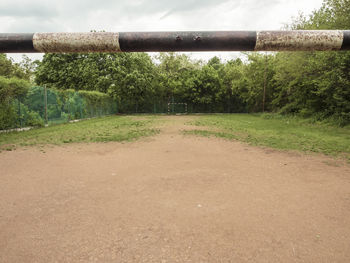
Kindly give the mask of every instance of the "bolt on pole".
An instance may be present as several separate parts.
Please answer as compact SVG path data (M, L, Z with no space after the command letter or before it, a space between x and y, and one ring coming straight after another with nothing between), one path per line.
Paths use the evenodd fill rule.
M188 31L166 32L105 32L65 33L0 33L0 53L71 53L78 52L82 53L89 52L151 52L188 51L192 52L197 51L333 51L350 50L350 30L294 30L290 31Z

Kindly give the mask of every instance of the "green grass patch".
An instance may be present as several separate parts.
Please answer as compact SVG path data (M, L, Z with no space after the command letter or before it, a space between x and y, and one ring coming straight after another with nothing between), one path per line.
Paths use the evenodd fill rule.
M97 118L74 123L69 123L51 126L44 128L33 129L28 131L4 133L0 133L0 150L8 150L20 146L43 145L49 144L58 145L68 143L90 142L129 141L137 139L144 136L150 136L158 133L159 131L153 127L153 125L157 119L155 118L146 118L142 120L136 120L128 116L111 116L107 117Z
M265 146L285 150L295 150L307 152L312 152L335 156L343 156L350 161L350 126L342 128L321 123L316 123L309 120L291 116L286 116L267 114L217 114L215 115L208 115L200 116L197 120L190 123L191 125L209 127L205 130L200 130L188 131L184 133L205 136L215 136L230 139L234 139L246 142L252 145Z

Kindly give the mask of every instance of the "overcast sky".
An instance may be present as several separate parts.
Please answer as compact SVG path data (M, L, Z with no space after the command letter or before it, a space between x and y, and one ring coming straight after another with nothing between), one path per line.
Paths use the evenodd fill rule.
M87 32L91 30L119 31L165 31L188 30L277 30L282 28L285 23L290 23L292 16L297 16L299 12L308 14L321 6L322 0L106 0L102 1L92 0L59 0L55 1L43 0L0 0L0 32L6 33L17 32ZM225 59L229 59L238 55L238 52L207 52L205 53L191 53L191 57L206 59L215 55ZM22 54L11 55L17 62ZM40 58L40 55L31 55L32 58Z

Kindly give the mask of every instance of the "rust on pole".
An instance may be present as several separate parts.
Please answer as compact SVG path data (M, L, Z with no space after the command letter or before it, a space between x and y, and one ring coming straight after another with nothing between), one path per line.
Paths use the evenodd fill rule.
M192 31L158 32L99 32L77 33L0 33L0 53L57 53L88 52L139 52L198 51L331 51L350 50L350 30L296 30L292 31Z

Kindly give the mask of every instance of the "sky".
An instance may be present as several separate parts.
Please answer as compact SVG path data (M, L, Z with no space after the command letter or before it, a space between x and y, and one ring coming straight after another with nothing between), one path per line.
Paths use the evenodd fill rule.
M58 1L40 0L0 0L0 33L69 32L88 32L92 30L102 30L115 32L130 31L179 31L186 30L190 31L201 30L279 30L301 12L307 15L321 6L323 0L103 0L99 1L93 0L62 0ZM214 56L219 56L223 61L240 56L240 52L205 52L197 53L187 53L194 59L202 59L206 60ZM23 54L9 54L15 61L19 61ZM26 54L33 59L40 59L43 54Z

